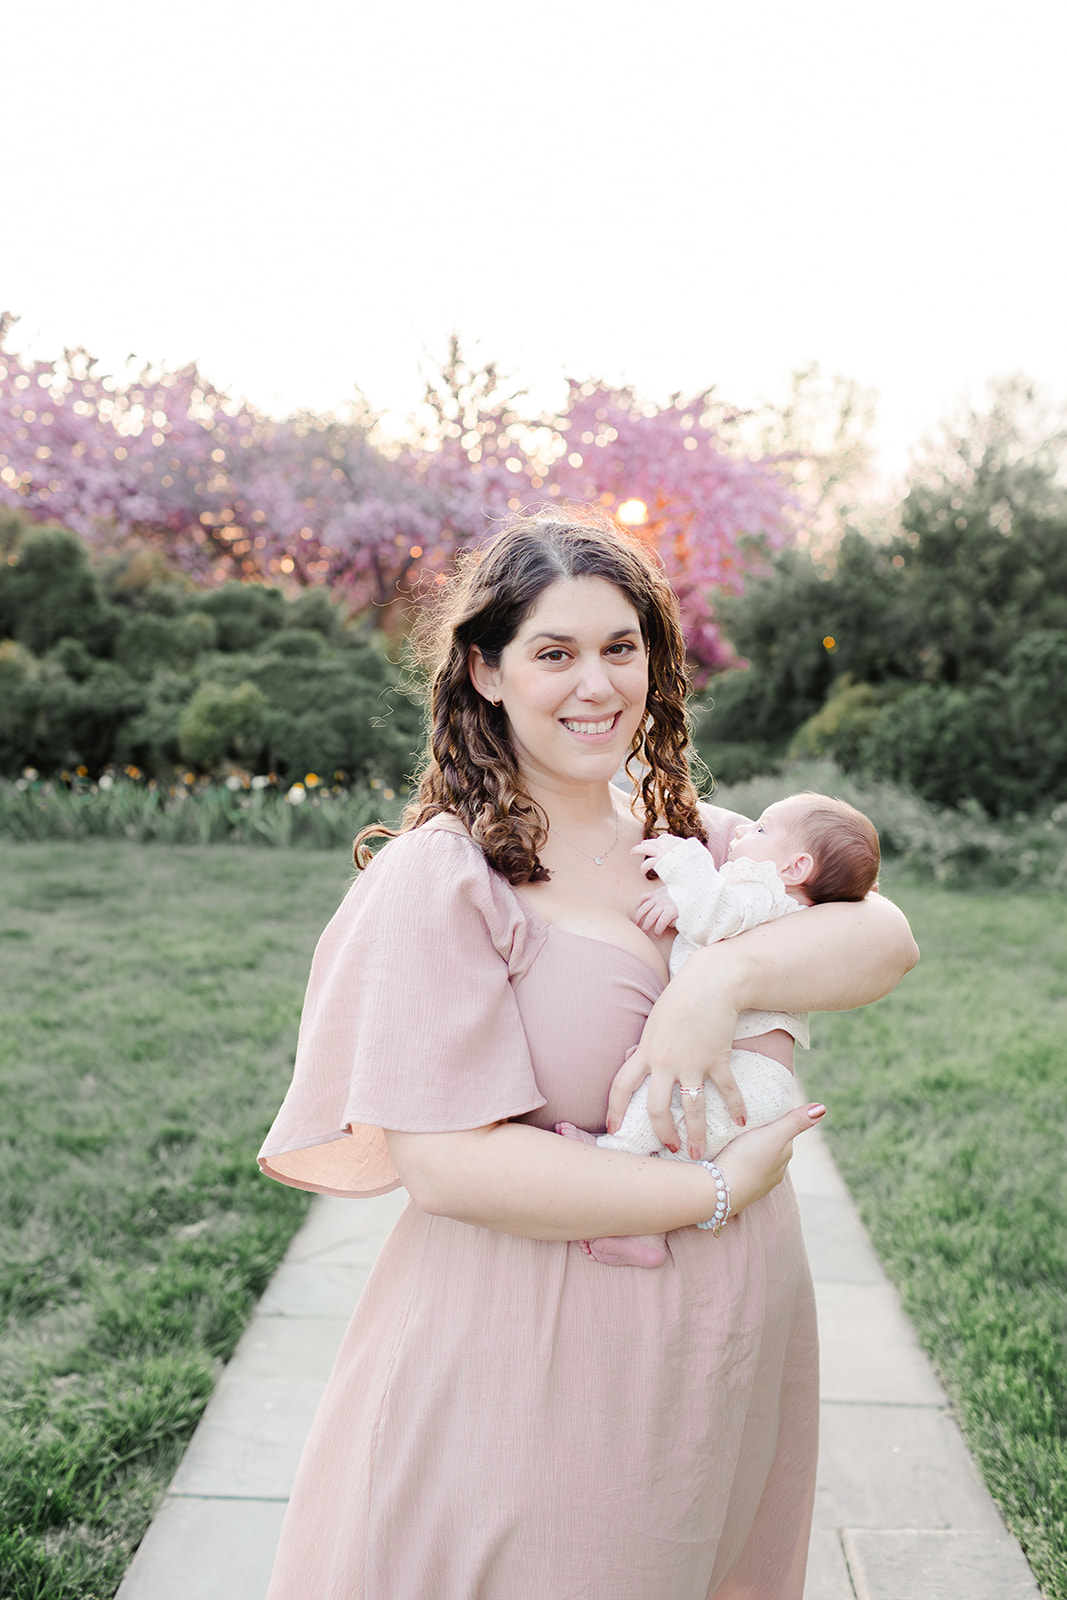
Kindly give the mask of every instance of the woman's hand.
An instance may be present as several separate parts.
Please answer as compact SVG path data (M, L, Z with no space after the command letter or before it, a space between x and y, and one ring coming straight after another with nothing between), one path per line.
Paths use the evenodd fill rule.
M650 1011L640 1042L613 1080L608 1103L607 1128L610 1133L618 1130L633 1092L648 1077L648 1112L653 1130L663 1146L677 1152L678 1140L669 1107L676 1082L684 1089L702 1086L707 1078L720 1090L739 1133L745 1127L746 1107L731 1070L730 1057L741 1005L725 961L712 965L702 958L711 952L696 952L681 968ZM704 1155L706 1128L704 1094L682 1093L689 1156L695 1160Z
M795 1109L784 1116L738 1136L714 1159L730 1187L731 1213L736 1212L762 1198L781 1182L785 1175L792 1155L793 1138L817 1124L825 1114L826 1107L818 1103Z

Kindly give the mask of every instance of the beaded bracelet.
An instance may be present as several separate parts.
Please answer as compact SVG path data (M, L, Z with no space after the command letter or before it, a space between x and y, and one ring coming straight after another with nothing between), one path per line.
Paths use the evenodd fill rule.
M698 1163L705 1167L715 1182L717 1197L715 1210L711 1218L696 1225L701 1229L710 1229L716 1237L720 1234L723 1226L731 1214L730 1187L721 1171L712 1160L703 1159Z

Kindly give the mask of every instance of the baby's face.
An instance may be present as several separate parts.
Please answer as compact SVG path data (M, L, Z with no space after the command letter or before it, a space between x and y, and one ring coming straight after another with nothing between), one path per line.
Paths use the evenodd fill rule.
M738 825L728 848L729 859L744 857L758 861L772 861L780 873L787 863L795 858L800 847L797 837L798 809L787 800L770 805L756 821Z

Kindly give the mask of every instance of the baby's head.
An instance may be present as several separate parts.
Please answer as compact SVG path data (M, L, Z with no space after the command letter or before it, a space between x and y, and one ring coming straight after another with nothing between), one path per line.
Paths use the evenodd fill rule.
M856 901L864 898L877 882L880 864L879 839L873 824L860 811L840 800L808 792L791 796L768 807L756 822L739 825L729 846L729 859L746 858L773 862L787 887L812 904L830 901Z

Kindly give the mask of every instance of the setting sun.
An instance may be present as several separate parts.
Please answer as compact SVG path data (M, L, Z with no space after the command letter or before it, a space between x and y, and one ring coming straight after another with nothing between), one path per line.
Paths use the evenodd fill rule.
M617 516L619 521L629 526L636 526L644 524L648 520L647 505L639 499L629 499L622 503L618 509Z

